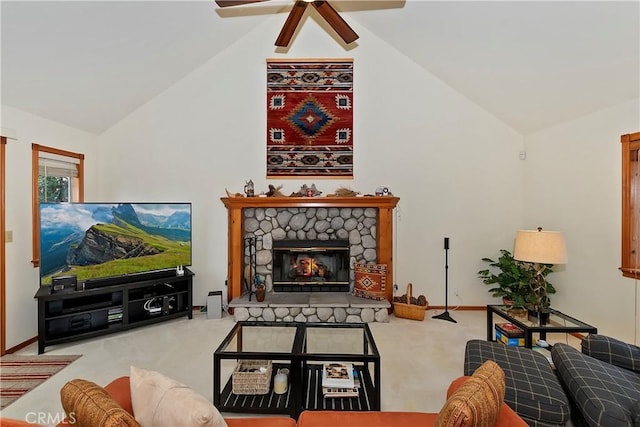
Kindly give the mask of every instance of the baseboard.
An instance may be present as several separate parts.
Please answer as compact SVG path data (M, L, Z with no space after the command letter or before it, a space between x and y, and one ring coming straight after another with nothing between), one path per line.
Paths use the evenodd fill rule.
M450 307L448 307L448 311L486 311L486 305L482 306L458 306L454 308ZM433 309L434 310L444 310L446 306L431 306L431 304L428 308L429 310Z
M38 337L36 336L10 348L6 349L5 353L8 354L14 353L38 341Z

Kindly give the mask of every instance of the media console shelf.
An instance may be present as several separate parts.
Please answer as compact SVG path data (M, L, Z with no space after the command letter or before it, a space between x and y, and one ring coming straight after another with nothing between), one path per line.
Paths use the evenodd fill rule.
M41 286L35 296L38 302L38 353L42 354L47 346L113 333L185 316L192 320L192 284L194 273L184 268L184 275L178 276L174 271L133 276L121 278L106 285L90 289L67 292L49 293L49 286Z

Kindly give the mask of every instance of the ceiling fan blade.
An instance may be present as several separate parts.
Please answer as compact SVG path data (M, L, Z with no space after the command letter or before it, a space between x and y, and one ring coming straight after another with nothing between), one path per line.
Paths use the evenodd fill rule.
M328 1L313 1L313 5L319 13L347 44L351 43L360 37L355 32L339 14L329 3Z
M274 45L281 47L285 47L289 44L294 33L309 3L302 0L298 0L294 5L291 10L286 21Z
M260 2L269 1L267 0L215 0L218 6L223 7L235 6Z

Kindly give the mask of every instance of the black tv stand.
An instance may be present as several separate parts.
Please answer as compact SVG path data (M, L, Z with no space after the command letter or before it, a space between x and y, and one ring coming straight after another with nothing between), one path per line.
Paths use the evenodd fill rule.
M44 353L46 346L79 340L131 329L185 316L192 320L192 284L194 273L185 267L183 275L177 275L174 270L120 277L96 287L70 292L50 293L50 286L41 286L35 296L38 302L38 354Z

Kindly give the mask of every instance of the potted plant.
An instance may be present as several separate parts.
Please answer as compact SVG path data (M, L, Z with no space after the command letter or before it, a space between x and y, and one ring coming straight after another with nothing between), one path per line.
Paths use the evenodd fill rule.
M550 306L550 300L549 295L556 293L554 286L546 279L547 275L552 271L553 264L542 264L518 261L530 276L529 283L529 291L526 300L526 307L529 313L530 320L539 320L541 324L547 323L549 318L549 311L547 310Z
M505 305L510 305L516 308L523 308L529 302L531 289L530 285L532 274L531 270L524 264L514 259L511 253L507 250L501 249L499 258L495 261L489 258L482 258L482 261L489 263L490 268L478 271L478 276L487 285L492 286L489 290L493 297L502 297Z

